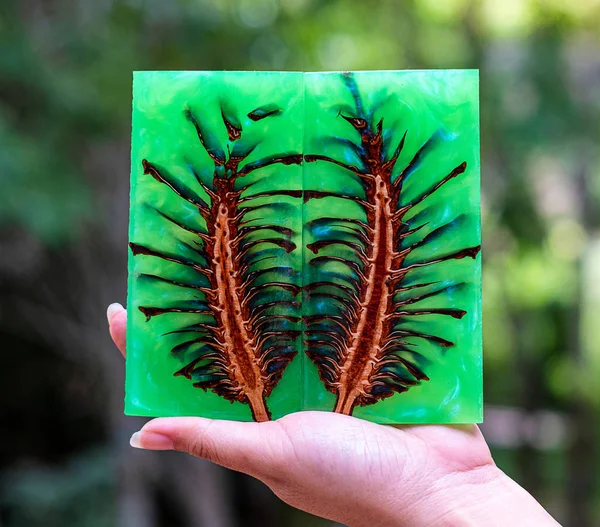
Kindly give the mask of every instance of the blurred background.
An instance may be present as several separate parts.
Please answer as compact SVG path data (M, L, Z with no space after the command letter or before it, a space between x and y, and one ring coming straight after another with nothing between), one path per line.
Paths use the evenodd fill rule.
M105 308L112 301L125 302L132 69L269 69L318 70L432 68L480 68L484 253L484 316L486 421L483 429L500 466L538 498L565 526L600 526L600 439L597 424L600 408L600 6L599 0L74 0L0 0L0 446L0 525L7 527L324 526L331 524L285 506L260 482L178 454L132 451L127 439L144 421L123 416L123 362L107 335Z

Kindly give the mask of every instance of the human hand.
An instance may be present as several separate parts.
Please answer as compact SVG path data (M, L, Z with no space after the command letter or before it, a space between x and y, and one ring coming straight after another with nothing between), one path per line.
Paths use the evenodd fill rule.
M383 426L352 417L328 412L298 412L274 421L260 423L238 422L192 417L157 418L151 421L132 437L131 446L152 450L178 450L253 476L264 482L285 502L304 511L355 527L388 527L446 525L504 526L509 525L558 525L531 496L497 468L477 426ZM124 356L127 313L122 306L112 303L107 312L111 337Z

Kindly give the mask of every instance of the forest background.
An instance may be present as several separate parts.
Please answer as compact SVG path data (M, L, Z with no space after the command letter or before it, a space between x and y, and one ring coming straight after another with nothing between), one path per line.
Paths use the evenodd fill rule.
M258 481L179 454L131 451L127 439L144 421L123 416L123 363L108 336L104 311L111 301L125 301L132 71L160 69L246 69L317 70L479 68L481 79L485 387L486 417L483 429L500 467L534 494L566 526L586 527L600 524L600 439L597 425L600 409L600 138L600 2L596 0L406 0L93 0L3 0L0 4L0 406L0 525L9 527L200 526L325 526L329 523L287 507Z

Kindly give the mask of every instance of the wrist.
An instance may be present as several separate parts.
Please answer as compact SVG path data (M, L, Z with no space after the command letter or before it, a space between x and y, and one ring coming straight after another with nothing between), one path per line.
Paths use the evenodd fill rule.
M418 527L422 526L463 527L504 527L508 525L513 527L534 525L538 527L559 525L531 495L494 465L486 465L478 469L452 474L441 478L428 491L418 498L414 496L409 499L410 507L406 502L406 496L400 496L397 504L394 500L377 500L369 509L357 523L349 523L354 527Z
M424 503L427 509L422 513L424 517L423 525L437 525L451 527L475 526L480 527L535 525L540 527L559 525L541 505L524 489L493 464L463 473L457 473L447 477L445 481L440 481L438 487Z

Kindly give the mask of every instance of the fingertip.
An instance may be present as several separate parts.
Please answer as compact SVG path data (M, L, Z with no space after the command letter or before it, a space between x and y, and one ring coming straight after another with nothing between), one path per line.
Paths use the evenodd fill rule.
M170 437L142 430L134 433L130 439L130 444L133 448L151 450L174 450L174 445L172 440Z
M110 324L112 319L118 312L123 311L124 311L124 307L119 303L111 303L108 307L106 312L108 323Z
M189 417L184 416L180 417L162 417L153 419L147 423L142 427L141 432L145 433L160 434L171 437L175 440L179 440L184 438L192 432L198 432L199 430L209 426L214 421L210 419L201 417Z
M185 452L200 457L205 457L213 461L210 455L205 456L205 449L198 449L199 445L211 440L205 433L215 421L207 418L182 416L180 417L171 417L155 418L144 425L140 431L144 436L149 435L153 436L157 435L169 438L173 445L174 449ZM203 450L202 455L199 455L199 450Z
M107 316L109 323L109 331L112 339L117 347L125 357L126 351L126 336L127 316L127 312L120 303L112 303L107 310Z
M142 448L141 443L140 436L141 436L140 432L136 432L131 436L130 441L130 446L131 446L135 448Z

